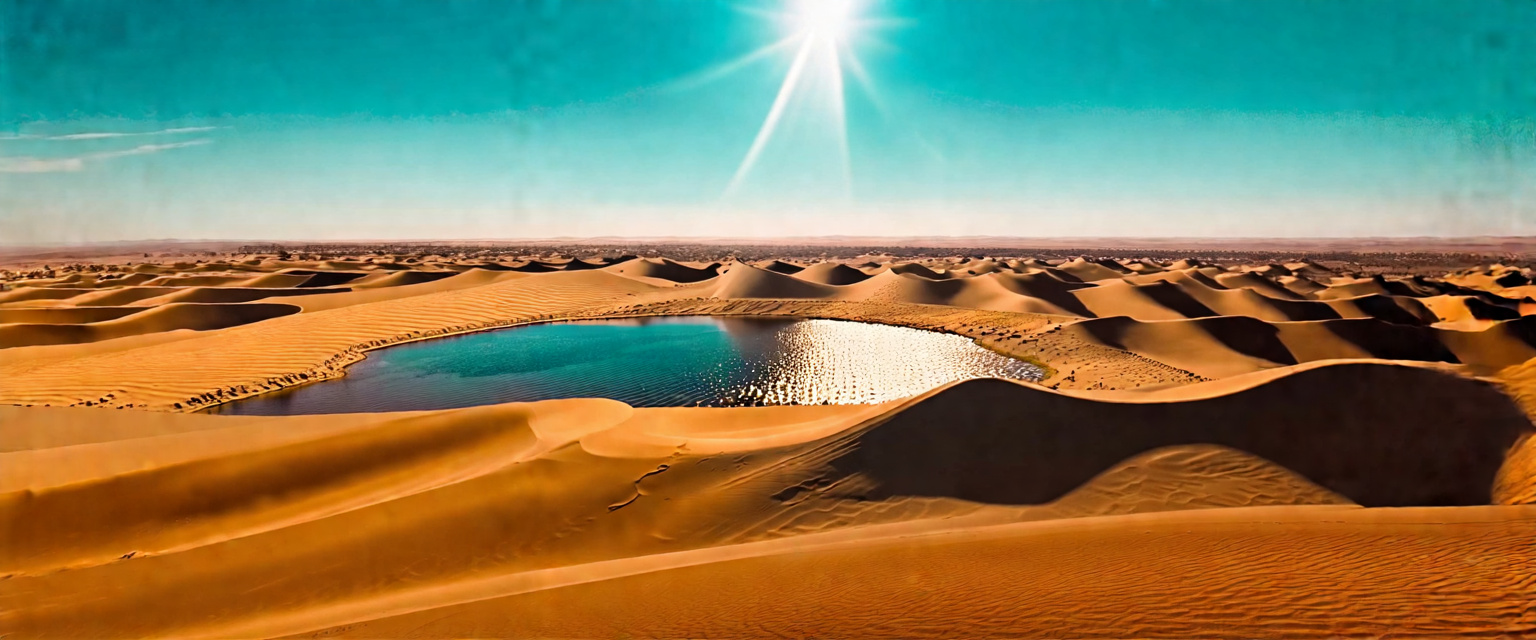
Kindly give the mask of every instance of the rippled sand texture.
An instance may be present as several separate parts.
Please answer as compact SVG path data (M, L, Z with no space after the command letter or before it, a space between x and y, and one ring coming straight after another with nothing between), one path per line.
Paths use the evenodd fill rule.
M117 338L0 348L0 403L0 419L0 632L16 637L1044 637L1522 636L1536 634L1536 456L1531 435L1536 384L1521 285L1507 268L1431 279L1334 280L1305 265L1219 269L1196 264L942 262L888 265L700 265L631 261L605 267L524 272L469 268L416 282L402 274L452 272L445 262L375 274L358 264L254 264L244 280L330 271L365 274L314 288L351 290L226 302L148 304L290 304L300 311L222 328L141 326ZM185 414L223 400L333 375L373 346L552 317L670 314L675 312L844 318L942 330L1049 366L1045 385L994 380L953 383L912 398L871 405L637 409L613 400L582 399L405 413L272 417ZM76 310L64 288L132 291L138 284L26 283L0 295L0 310ZM0 335L60 335L26 312ZM67 327L135 319L93 311L54 316Z

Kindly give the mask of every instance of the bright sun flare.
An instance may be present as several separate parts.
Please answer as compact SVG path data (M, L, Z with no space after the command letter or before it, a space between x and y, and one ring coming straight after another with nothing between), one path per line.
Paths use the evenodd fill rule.
M801 32L812 38L838 39L844 36L849 29L852 10L852 0L802 0L797 7L797 21Z
M793 4L793 12L789 17L795 29L789 38L764 50L776 49L782 45L796 45L795 57L781 84L779 91L761 127L726 190L726 197L734 193L754 166L781 119L788 103L808 66L813 66L828 79L834 93L831 97L837 140L841 148L845 188L851 182L843 95L843 73L844 55L856 74L867 82L861 67L843 41L849 36L859 22L856 17L859 0L799 0Z

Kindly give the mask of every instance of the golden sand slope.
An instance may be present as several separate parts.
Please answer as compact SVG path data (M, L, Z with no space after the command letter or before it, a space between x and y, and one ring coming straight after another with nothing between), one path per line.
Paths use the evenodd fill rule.
M298 306L283 304L213 304L176 302L165 304L144 310L139 313L108 320L80 323L58 323L40 324L16 323L0 325L0 348L24 346L62 344L81 344L124 337L186 329L201 331L243 325L297 313L301 310Z
M0 626L25 636L186 635L213 637L281 635L341 625L362 636L607 635L625 627L666 635L741 634L748 613L763 633L805 633L807 620L837 635L876 621L889 637L964 624L975 633L1029 633L1048 621L1067 635L1273 635L1298 632L1329 619L1341 635L1412 627L1470 631L1535 629L1521 600L1536 551L1520 543L1536 534L1533 506L1380 512L1348 504L1486 504L1507 448L1531 426L1513 402L1488 385L1422 368L1353 363L1321 366L1115 400L1079 398L1008 382L975 380L890 405L721 409L635 409L606 400L553 401L426 413L349 416L339 420L195 416L53 408L0 408L11 433L0 456L0 523L5 521ZM1260 505L1315 505L1303 508L1123 518L1129 514ZM48 431L88 416L111 416L115 432ZM1121 587L1142 574L1162 576L1155 591ZM1370 398L1383 384L1404 391L1400 398ZM1140 616L1108 615L1129 602L1143 607ZM1094 594L1119 593L1116 607L1094 604ZM1277 597L1288 598L1287 615L1271 616ZM719 597L673 599L714 588ZM669 613L696 605L698 619ZM1072 525L1037 521L1085 517Z
M1335 637L1357 635L1522 636L1536 632L1530 605L1532 563L1528 548L1534 522L1530 510L1415 510L1392 513L1295 506L1063 521L893 535L844 543L759 550L760 555L737 560L709 550L668 558L674 566L609 566L547 576L519 594L340 625L293 637L623 637L636 633L649 637L1072 637L1127 638Z

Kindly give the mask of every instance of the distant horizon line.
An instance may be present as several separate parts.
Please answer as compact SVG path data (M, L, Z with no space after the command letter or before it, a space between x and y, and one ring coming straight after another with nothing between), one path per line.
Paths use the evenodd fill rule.
M951 242L964 240L1041 241L1127 240L1154 241L1255 241L1270 242L1326 240L1331 241L1439 241L1443 242L1473 240L1536 240L1536 235L1500 235L1488 234L1455 236L1411 235L1268 236L1100 235L1071 236L961 235L902 235L898 236L829 234L798 236L692 236L682 235L660 236L574 236L443 238L354 238L332 239L276 238L141 238L118 240L19 242L0 241L0 247L17 248L83 247L157 243L258 244L349 244L372 243L422 244L467 243L548 243L552 242L691 243L701 242L743 244L817 240L822 241L875 241L898 244L929 241Z
M132 252L172 249L228 252L243 246L275 245L280 247L372 245L435 246L539 246L584 245L596 247L713 245L722 247L797 246L883 249L887 248L1088 250L1093 249L1132 250L1217 250L1385 252L1392 251L1416 251L1536 255L1536 235L1422 236L1325 236L1267 237L1219 236L879 236L826 235L822 236L737 237L725 236L657 236L635 237L611 236L564 236L533 238L413 239L338 239L308 240L280 239L189 239L169 238L110 241L27 243L0 243L0 253L15 256L31 252L116 249Z

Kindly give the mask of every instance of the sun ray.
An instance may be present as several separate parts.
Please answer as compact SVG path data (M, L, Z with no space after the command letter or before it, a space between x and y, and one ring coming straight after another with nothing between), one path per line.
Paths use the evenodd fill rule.
M758 162L767 144L773 137L789 103L813 58L817 76L812 82L829 90L831 114L844 194L850 198L852 194L852 168L845 95L844 58L844 45L853 32L869 22L855 15L862 2L858 0L799 0L791 14L785 16L793 26L794 34L789 41L799 41L799 48L769 111L752 143L725 190L724 197L728 198L736 193ZM850 70L869 93L883 114L884 110L864 68L848 51ZM722 66L721 72L727 73L743 65L746 61L734 61ZM780 41L774 48L785 45Z
M813 38L805 37L769 111L747 154L739 166L726 190L726 195L730 196L736 191L757 160L780 120L794 88L798 81L815 42Z
M838 145L843 181L844 196L851 197L852 188L851 161L847 129L847 117L844 90L844 83L837 43L831 40L824 48L827 58L828 69L831 73L833 113L836 141Z
M866 69L851 47L843 46L840 51L840 59L847 64L850 73L865 92L882 116L888 116L885 105Z
M793 35L729 61L675 79L657 87L657 91L679 91L693 89L712 83L789 47L800 39Z

